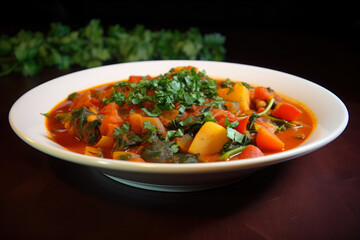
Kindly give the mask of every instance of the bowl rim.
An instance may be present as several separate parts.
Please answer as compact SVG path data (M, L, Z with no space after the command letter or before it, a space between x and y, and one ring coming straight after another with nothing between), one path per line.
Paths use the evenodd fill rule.
M18 98L12 106L9 112L8 118L11 127L18 136L26 143L38 150L52 156L75 163L103 169L127 171L131 172L154 173L185 173L220 172L254 168L265 166L296 158L321 148L335 139L343 132L347 125L349 117L345 104L334 94L325 88L315 83L297 76L284 72L268 68L238 63L195 60L157 60L153 61L148 61L125 63L120 63L97 67L95 68L82 70L68 74L52 79L37 86L28 91ZM64 148L57 148L36 142L35 140L27 136L14 122L13 115L24 96L48 84L52 84L57 81L59 81L64 77L71 77L86 71L98 71L105 68L111 68L121 64L145 64L150 62L153 63L170 62L174 64L185 63L189 64L204 63L232 64L247 67L254 69L267 70L298 78L311 84L315 87L320 88L336 100L341 105L343 112L343 117L341 123L337 126L336 131L332 132L325 137L305 145L301 145L295 148L281 152L261 157L231 161L200 163L175 164L173 163L141 163L108 159L84 155L79 153L72 152Z

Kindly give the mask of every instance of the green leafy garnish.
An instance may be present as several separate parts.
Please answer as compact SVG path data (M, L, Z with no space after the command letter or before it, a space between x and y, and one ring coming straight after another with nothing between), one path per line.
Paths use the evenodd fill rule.
M174 110L177 103L180 107L178 112L182 113L194 105L202 105L208 99L214 99L205 105L209 108L214 107L222 108L224 100L216 94L217 87L215 80L207 76L205 71L196 72L194 67L190 70L185 68L178 72L169 72L161 75L151 80L144 77L137 83L131 83L123 81L116 83L112 94L109 99L102 99L103 102L107 104L111 102L115 102L120 106L125 103L129 105L140 105L142 110L150 117L157 117L165 110ZM148 90L156 92L153 94L148 96ZM126 99L123 91L127 91L128 93ZM150 102L151 102L150 106L145 105ZM204 114L204 116L211 113L209 112Z
M183 133L184 134L188 134L193 137L194 137L199 130L205 122L211 121L216 122L217 120L213 118L213 117L210 111L206 111L206 112L199 114L198 116L188 117L184 120L180 120L179 118L174 119L167 127L167 129L172 130L178 130L180 129Z
M59 113L55 115L55 117L58 121L63 122L71 120L71 112L67 112L63 113Z
M76 92L69 94L67 99L71 101L78 96L78 93Z
M184 135L183 131L180 129L176 130L171 130L167 131L167 133L165 137L165 141L168 141L176 137L180 137Z
M272 123L279 127L276 130L276 132L279 132L285 130L289 128L297 127L301 126L301 124L297 122L291 122L284 119L282 119L267 115L266 117L270 119Z
M244 86L248 89L254 89L254 87L253 87L249 84L246 82L241 82L243 86Z
M88 143L89 144L95 144L99 139L101 135L99 131L99 128L101 124L101 120L97 120L90 122L86 121L89 115L93 115L94 113L90 111L87 107L84 106L79 109L80 110L76 109L72 112L70 119L74 128L74 133L80 140Z
M264 116L268 117L268 113L274 104L275 102L274 98L270 99L268 104L264 111L260 112L261 113L256 113L254 112L249 118L249 123L247 127L247 130L251 131L249 132L254 132L253 126L257 118Z
M153 117L158 117L162 112L162 110L161 109L157 107L157 109L156 107L153 111L149 111L149 110L145 108L141 108L148 116Z
M121 135L129 132L130 128L130 123L126 122L124 122L122 126L118 127L114 130L113 136Z
M157 162L162 163L166 162L173 163L197 163L199 159L199 154L191 155L193 154L180 153L178 144L174 141L170 141L162 140L158 137L154 136L153 140L150 146L142 149L141 153L141 157L145 160L151 162Z
M48 113L39 113L43 116L48 117L52 116Z
M239 143L241 143L245 135L232 128L228 127L227 128L227 137L234 142Z
M239 123L238 121L230 122L228 119L228 117L225 117L225 123L224 121L225 126L232 128L236 127L240 124Z
M152 96L152 100L157 103L160 109L167 110L174 110L174 104L178 103L186 108L190 107L193 105L202 105L207 98L212 98L217 96L216 92L217 88L215 80L212 79L206 76L204 71L202 72L196 72L194 68L191 70L183 69L182 71L174 73L169 73L159 76L157 81L155 81L156 87L156 93Z
M232 140L231 138L223 147L221 152L222 154L222 156L220 158L220 160L225 160L238 153L242 151L245 147L251 143L251 140L249 136L245 134L241 134L240 132L241 136L239 134L238 136L240 137L235 137L235 134Z
M153 126L150 121L146 121L142 124L144 124L144 129L150 130L154 127Z
M223 160L222 161L229 159L230 157L243 151L247 146L238 146L240 147L231 148L233 149L229 150L226 152L221 156L220 156L219 160Z
M221 82L221 87L224 88L229 88L229 91L226 93L229 94L234 91L233 86L236 84L233 82L228 78L226 80Z

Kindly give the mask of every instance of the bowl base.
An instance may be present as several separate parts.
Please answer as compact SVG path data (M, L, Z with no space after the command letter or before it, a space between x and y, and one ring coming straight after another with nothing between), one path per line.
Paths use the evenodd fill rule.
M123 179L109 175L110 174L103 173L104 175L113 180L126 185L137 188L148 190L166 192L190 192L206 190L217 188L231 184L239 181L246 177L247 177L247 175L242 177L235 180L230 180L214 184L214 183L209 184L191 185L170 185L156 184L140 182Z

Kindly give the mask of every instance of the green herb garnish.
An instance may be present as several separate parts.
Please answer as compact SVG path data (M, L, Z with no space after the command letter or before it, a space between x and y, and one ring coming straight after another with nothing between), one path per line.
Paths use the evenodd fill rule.
M130 123L126 122L124 122L122 126L118 127L114 130L113 136L121 135L129 132L130 128Z
M48 113L39 113L43 116L48 117L52 116Z

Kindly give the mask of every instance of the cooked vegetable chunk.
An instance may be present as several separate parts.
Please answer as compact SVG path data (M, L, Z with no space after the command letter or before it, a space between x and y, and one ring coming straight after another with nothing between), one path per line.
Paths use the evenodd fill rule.
M102 136L100 140L95 144L95 147L106 148L111 148L114 144L113 138L108 136Z
M223 146L229 139L227 136L227 132L225 128L216 123L212 122L206 122L200 129L198 133L196 135L189 148L189 153L194 154L212 154L220 152Z
M268 100L273 97L267 88L263 87L259 86L261 87L256 87L254 92L254 96L252 96L256 99L264 100Z
M124 121L121 118L118 114L117 110L113 110L110 114L105 115L105 116L102 120L100 128L100 133L103 135L111 137L113 134L115 129L123 124Z
M272 113L272 116L284 119L288 121L294 121L302 114L301 110L300 110L293 105L285 102L280 102L275 108Z
M217 91L218 95L224 99L228 101L239 102L240 111L245 112L250 109L250 94L248 89L241 83L237 83L234 87L228 88L222 88L218 90Z
M236 156L236 159L245 159L259 157L264 156L263 152L257 147L253 145L248 145L240 154Z
M143 117L142 120L143 124L142 131L145 132L148 130L144 124L146 122L150 122L151 125L156 127L160 133L165 133L166 131L164 126L160 120L159 118L153 117Z
M267 128L263 127L261 128L260 128L256 136L256 144L260 149L264 150L279 151L283 150L285 145L274 133L270 132Z

